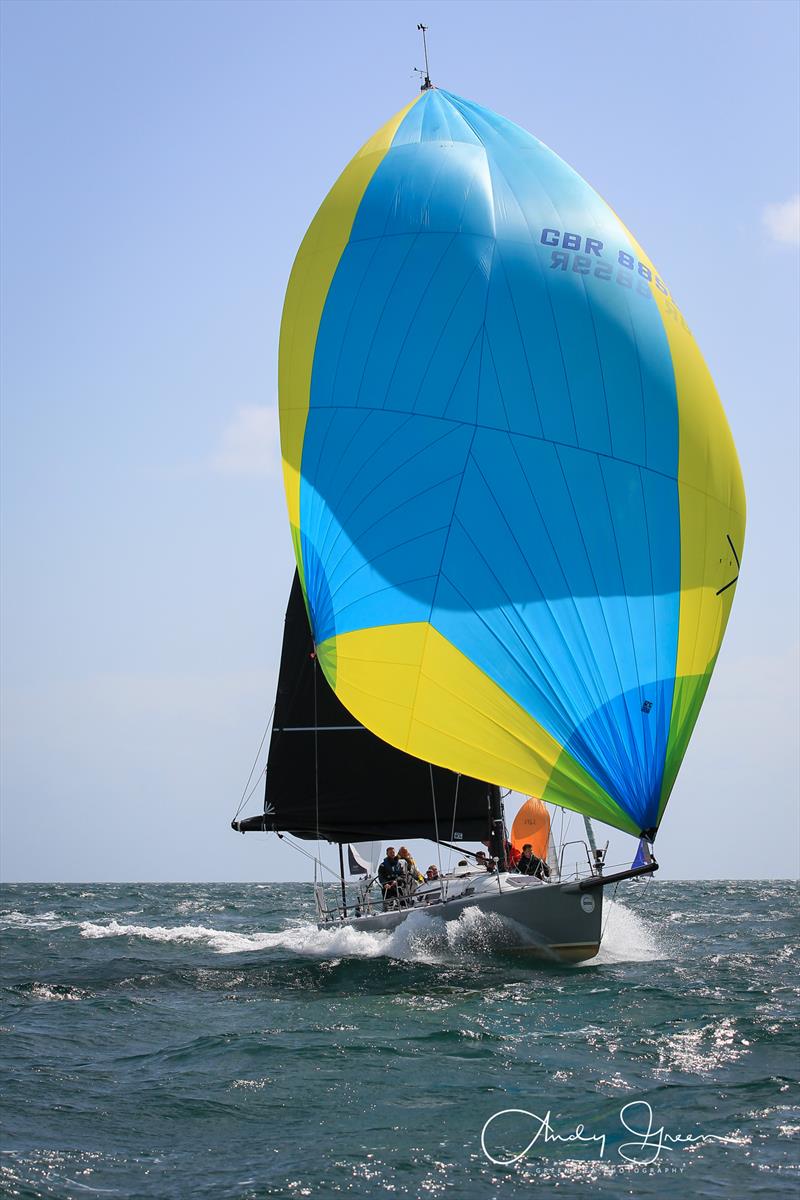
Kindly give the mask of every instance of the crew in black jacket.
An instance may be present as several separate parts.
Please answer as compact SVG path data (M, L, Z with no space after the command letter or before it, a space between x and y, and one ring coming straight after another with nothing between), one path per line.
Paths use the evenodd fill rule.
M378 869L378 879L383 889L383 907L385 912L390 906L389 901L398 899L399 893L399 884L405 877L405 867L397 855L394 847L388 847L385 859L381 863Z
M522 853L516 868L516 872L521 874L534 876L540 879L548 878L550 873L548 865L545 861L533 854L531 844L525 844L522 849Z

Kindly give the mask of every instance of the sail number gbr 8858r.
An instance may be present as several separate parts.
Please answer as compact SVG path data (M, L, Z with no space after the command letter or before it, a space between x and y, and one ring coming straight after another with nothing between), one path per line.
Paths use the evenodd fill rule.
M539 241L541 245L552 248L549 266L551 270L571 271L579 275L589 275L604 281L614 280L620 286L632 289L647 300L651 298L651 283L665 297L668 314L675 317L688 328L666 285L648 264L637 259L627 251L621 249L611 250L611 258L604 255L605 246L602 240L575 233L561 231L554 228L546 227L541 230Z

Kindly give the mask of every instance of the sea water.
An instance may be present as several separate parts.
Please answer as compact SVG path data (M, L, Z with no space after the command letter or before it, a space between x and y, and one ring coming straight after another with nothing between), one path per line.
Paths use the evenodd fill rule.
M2 1038L4 1080L0 1195L19 1197L237 1198L366 1196L483 1198L529 1196L796 1197L800 1124L796 884L788 882L630 882L606 900L604 942L598 958L576 967L537 963L519 951L517 930L472 911L450 925L418 914L391 934L316 930L308 885L150 884L12 885L3 889Z

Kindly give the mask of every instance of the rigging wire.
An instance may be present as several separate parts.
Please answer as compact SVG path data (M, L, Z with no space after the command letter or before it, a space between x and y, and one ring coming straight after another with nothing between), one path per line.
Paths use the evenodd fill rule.
M237 816L242 807L246 805L255 793L263 779L265 778L267 770L267 764L265 764L257 779L255 781L250 791L243 802L237 810Z
M318 752L318 659L315 651L313 655L314 703L314 757L315 779L315 813L317 840L317 857L321 865L321 839L319 821L319 775Z
M451 842L456 840L456 813L458 809L458 788L461 783L461 773L456 776L456 793L453 799L453 816L452 825L450 828L450 838ZM452 868L453 849L451 845L447 852L447 875L450 875ZM439 875L441 875L441 852L439 855ZM434 801L434 817L435 815L435 799ZM431 762L427 764L431 767Z
M435 789L433 770L433 766L429 761L429 769L433 807L434 827L436 841L438 868L440 879L443 873L442 868L441 848L439 840L438 818Z
M639 906L645 898L648 889L653 879L653 875L651 874L644 879L644 886L640 889L638 897L635 899L626 898L626 907L634 908ZM601 941L605 936L608 923L611 913L609 908L606 912L605 919L601 929ZM620 886L621 881L616 883L611 899L612 901L616 900L617 893Z
M249 787L263 748L268 732L270 732L275 711L276 704L273 705L252 766L239 803L234 816L234 820L236 820L243 808L249 800L261 780L266 772L266 764L252 788L248 793Z
M457 811L457 807L461 774L456 775L456 782L453 809L453 816L450 839L451 843L455 841L455 828ZM450 873L452 866L452 861L453 851L451 847L448 853L448 873ZM440 862L440 875L441 873L441 860Z
M455 829L458 797L461 775L457 773L453 809L453 818L451 828L450 840L451 842L455 840Z
M316 873L318 866L321 871L326 871L332 876L337 879L339 878L339 873L322 861L322 859L307 850L297 841L285 832L281 837L290 847L306 857L315 864L315 882L316 880Z
M601 932L600 941L602 942L605 935L609 920L611 915L610 908L606 907L605 919L601 927ZM613 894L611 898L612 903L616 898L617 892L619 888L619 881L615 885Z
M654 877L652 873L646 876L644 880L640 878L638 881L640 885L643 884L638 890L638 895L635 899L631 898L628 902L632 908L640 905L646 896L647 891Z

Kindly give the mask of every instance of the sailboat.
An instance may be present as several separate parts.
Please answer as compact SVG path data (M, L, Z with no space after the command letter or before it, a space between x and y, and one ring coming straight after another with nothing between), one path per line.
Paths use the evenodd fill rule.
M433 86L426 72L422 90L361 148L322 203L299 249L288 285L281 328L279 394L284 481L297 568L289 603L266 779L265 812L233 823L238 830L267 829L340 845L340 893L334 900L317 884L318 923L389 930L415 913L455 920L471 906L513 922L535 951L569 960L589 959L600 947L604 887L657 870L652 847L714 668L735 593L744 536L746 498L733 439L711 376L664 277L606 201L538 139L491 110ZM511 871L502 796L512 790L584 816L588 830L584 870L564 871L562 850L545 878ZM368 855L354 853L368 871L355 899L346 895L343 847L415 837L457 847L468 840L485 842L489 857L396 893L379 888ZM640 838L634 864L610 871L594 841L592 820Z

